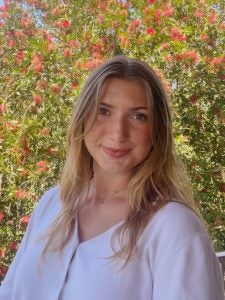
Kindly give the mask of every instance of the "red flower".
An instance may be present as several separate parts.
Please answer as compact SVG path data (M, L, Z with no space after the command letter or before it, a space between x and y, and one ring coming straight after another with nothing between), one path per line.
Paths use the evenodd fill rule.
M191 95L189 99L192 104L196 104L198 100L197 96L194 94L192 96Z
M2 5L4 6L0 6L0 12L6 12L8 10L8 6L6 5Z
M65 49L63 54L65 58L70 58L73 54L72 50L68 48Z
M46 162L44 161L40 161L36 163L37 167L38 167L38 171L42 173L47 171L48 170L48 166Z
M190 60L193 62L197 63L199 59L199 56L198 52L194 51L186 51L182 53L182 58Z
M101 52L104 47L104 43L101 39L99 42L98 40L98 43L92 45L91 50L92 56L94 60L94 58L97 59L101 59L102 55L101 56ZM131 28L131 23L128 28L129 31ZM108 41L104 42L107 43L107 42Z
M52 84L51 87L52 92L56 94L59 94L61 90L60 86L57 84Z
M24 54L23 50L18 50L18 51L16 55L16 63L20 63L19 62L24 60Z
M101 59L95 59L91 60L85 63L85 68L89 70L93 70L94 69L103 63L103 60Z
M140 24L140 20L138 19L134 19L132 22L132 26L136 27Z
M20 124L19 124L18 120L11 120L13 121L8 121L6 122L6 126L7 130L14 132L18 130L20 128Z
M167 81L166 81L162 72L160 69L155 69L156 74L157 74L161 81L166 91L169 92L171 91L171 87Z
M193 63L197 63L199 59L199 56L197 52L193 51L184 51L186 52L176 54L175 56L170 56L170 61L174 60L177 61L185 61Z
M208 35L207 34L204 34L200 35L200 40L204 41L208 41L209 39Z
M62 23L59 21L55 21L53 24L53 26L60 28L62 27Z
M7 44L9 48L14 48L16 44L16 41L12 39L8 39Z
M31 29L29 29L28 31L27 29L27 34L29 37L33 37L35 35L35 31Z
M27 225L29 223L30 217L27 215L23 216L20 220L20 223L23 225Z
M20 175L23 177L28 175L29 171L25 169L23 169L22 171L21 169Z
M24 17L21 19L21 23L22 27L27 28L31 25L31 19L28 17Z
M38 80L36 84L36 86L40 89L47 89L48 88L48 84L47 81L43 80Z
M55 21L53 24L53 26L55 26L59 28L63 28L66 29L70 27L71 25L71 23L67 20L63 20L65 21Z
M217 21L217 17L215 13L211 13L208 17L208 19L209 23L213 24Z
M197 9L196 10L194 13L194 16L200 18L204 16L203 12L201 10Z
M177 28L172 28L170 32L171 39L179 41L185 41L186 39L186 35L181 33Z
M147 34L150 35L156 34L155 33L155 29L151 27L150 26L147 30Z
M71 24L68 20L63 20L65 21L61 21L63 22L61 23L63 28L68 28L72 25Z
M42 130L40 132L42 135L47 136L49 135L49 129L46 127L42 128Z
M162 15L162 11L160 9L156 9L154 13L154 22L159 25L160 25L161 21L160 19Z
M162 15L162 11L160 9L156 9L154 13L154 17L158 18L159 17Z
M42 101L42 97L41 96L34 93L32 93L32 98L36 105L40 104Z
M163 50L167 49L171 46L170 45L168 42L164 42L166 43L162 43L160 46L160 49Z
M39 72L43 71L44 68L43 63L43 59L41 55L39 54L34 54L31 61L31 66L35 72L39 73Z
M153 3L157 0L147 0L148 3Z
M124 1L123 6L124 8L129 9L131 7L131 3L128 2L130 1ZM107 6L105 5L104 4L105 8L104 10L103 8L103 11L106 10Z
M75 81L73 84L72 82L70 86L71 88L72 89L76 89L78 85Z
M147 16L150 12L150 8L149 7L145 7L144 10L144 12Z
M0 267L0 277L4 277L7 271L8 270L4 267Z
M1 14L1 18L8 18L9 17L8 6L9 5L8 1L5 0L4 3L4 5L2 6L0 6L0 12L3 12Z
M5 256L5 252L3 248L1 246L0 249L0 259L4 258Z
M13 251L17 250L18 246L18 242L16 241L11 242L8 246L8 247L10 251Z
M60 8L58 7L56 7L52 9L51 14L54 16L56 16L60 14Z
M55 49L54 45L52 44L54 43L49 43L47 46L48 53L49 52L53 52Z
M0 221L2 221L4 217L4 215L2 211L0 211Z
M69 42L69 46L73 48L79 47L80 45L79 41L75 40L70 40Z
M15 191L15 197L18 199L25 199L29 197L29 192L26 191L21 189L19 189Z
M163 16L170 17L174 14L174 8L172 6L168 5L167 5L163 7L162 10Z
M140 22L140 20L139 19L135 19L129 24L128 31L131 33L133 33L138 26L139 26Z
M22 30L16 30L14 31L15 37L19 39L24 38L24 34Z
M215 57L211 59L210 64L214 66L217 66L225 62L225 56L221 56L223 57Z
M121 12L123 16L128 17L128 11L126 10L122 10Z
M1 104L0 105L0 113L1 113L5 112L6 108L5 104L3 103Z
M197 63L199 60L199 56L198 52L192 51L186 51L182 53L178 53L175 55L168 55L165 57L165 61L171 62L172 61L185 61L187 63Z

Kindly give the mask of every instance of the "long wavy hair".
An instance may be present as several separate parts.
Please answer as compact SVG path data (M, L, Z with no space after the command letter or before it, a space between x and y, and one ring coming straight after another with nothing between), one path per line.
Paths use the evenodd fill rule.
M140 83L146 91L149 113L149 125L151 129L151 150L147 158L137 166L135 174L129 182L127 198L128 204L128 213L127 218L114 234L118 235L121 242L121 247L119 251L114 251L113 257L125 257L125 264L129 261L135 252L138 239L149 221L156 211L170 201L178 201L196 211L189 182L182 163L174 151L172 134L171 117L168 98L161 80L153 69L145 62L123 56L117 56L100 65L88 78L73 109L68 132L68 144L67 155L61 178L60 187L62 210L48 232L47 242L42 254L49 250L62 251L64 247L71 238L73 233L79 211L86 201L93 176L94 176L92 158L86 148L84 141L85 134L91 129L98 114L102 88L107 79L113 77L128 80L134 80ZM85 128L83 123L87 120L92 122L90 128ZM60 238L58 245L54 243L56 236ZM123 241L126 235L126 242Z

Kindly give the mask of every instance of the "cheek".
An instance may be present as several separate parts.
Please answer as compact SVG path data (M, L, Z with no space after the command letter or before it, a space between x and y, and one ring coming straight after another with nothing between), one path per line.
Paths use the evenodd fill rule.
M95 126L85 135L84 142L87 148L87 149L92 148L96 146L99 139L102 135L101 130Z
M137 142L141 145L150 145L151 143L151 133L149 127L144 128L146 127L142 128L136 135L136 138Z

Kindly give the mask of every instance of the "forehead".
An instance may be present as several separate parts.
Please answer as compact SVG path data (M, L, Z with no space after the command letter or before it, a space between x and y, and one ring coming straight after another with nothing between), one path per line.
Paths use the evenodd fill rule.
M131 79L128 80L115 77L110 78L106 79L102 86L100 94L100 101L106 98L119 98L117 99L124 98L134 100L146 101L147 100L147 96L146 89L143 83L137 80Z

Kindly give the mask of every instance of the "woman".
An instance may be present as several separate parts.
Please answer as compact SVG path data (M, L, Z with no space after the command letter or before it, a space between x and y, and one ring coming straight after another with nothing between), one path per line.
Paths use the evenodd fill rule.
M171 120L167 97L161 82L154 71L144 62L118 55L97 68L88 79L74 108L68 132L68 153L60 184L45 193L32 215L27 231L15 258L0 289L0 300L56 299L65 300L103 300L107 299L126 300L223 300L222 278L217 259L208 236L197 214L192 196L186 182L182 165L174 153L171 129Z

